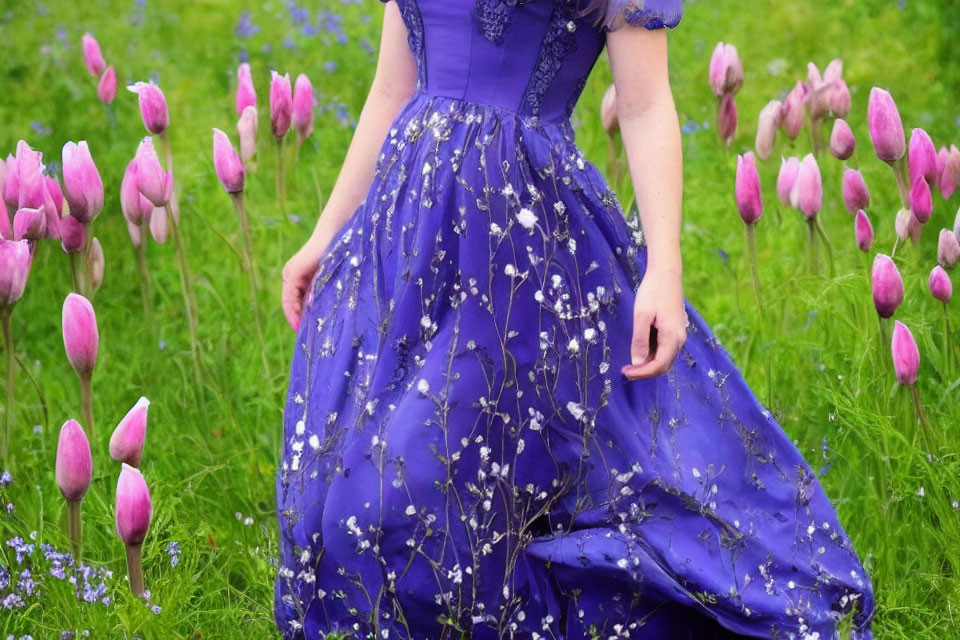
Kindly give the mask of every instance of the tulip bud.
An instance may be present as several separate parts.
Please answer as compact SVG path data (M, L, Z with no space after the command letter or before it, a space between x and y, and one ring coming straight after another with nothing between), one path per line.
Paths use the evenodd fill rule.
M92 293L96 293L101 287L103 280L105 268L105 261L102 247L98 239L94 237L91 242L87 257L87 265L92 291Z
M915 182L918 176L926 180L928 184L936 184L937 178L937 153L934 145L928 134L923 129L915 128L911 134L908 150L908 163L911 183Z
M752 224L759 220L762 214L762 205L761 184L752 153L748 152L742 156L738 156L735 183L735 198L739 215L746 224Z
M20 300L23 294L32 263L32 253L29 242L25 240L19 241L0 239L0 308L6 308L10 307Z
M923 226L916 218L909 209L900 209L897 214L895 220L895 230L900 241L904 241L909 237L915 245L919 241Z
M248 107L256 107L257 98L249 63L242 63L237 70L238 86L235 101L236 111L238 115L242 115L243 111Z
M932 197L929 185L922 175L918 175L912 186L910 194L910 205L912 213L919 223L924 223L929 219L932 214L933 208Z
M955 190L960 177L960 151L954 152L957 148L954 146L951 150L947 150L944 146L939 152L937 162L937 169L938 179L936 185L942 196L946 200L950 198Z
M117 79L114 67L110 64L106 69L100 79L97 92L98 98L103 104L111 104L115 98L117 87Z
M311 82L305 74L299 74L296 79L294 87L292 113L292 121L298 132L298 139L301 143L312 134L314 126L314 108L316 103Z
M140 193L156 207L163 207L170 200L172 193L172 174L163 171L151 137L147 136L140 143L135 156L137 183Z
M853 133L850 127L845 120L839 118L835 120L830 141L830 152L837 158L841 160L845 160L851 157L855 151L856 141Z
M805 90L802 83L798 82L792 90L788 94L784 103L782 125L785 132L791 140L796 140L803 127L804 121L804 106Z
M133 223L130 220L125 218L126 224L133 248L138 251L142 245L143 239L141 226Z
M48 195L54 206L53 217L58 220L62 217L64 197L59 181L54 176L44 175L45 188ZM47 217L49 222L50 216Z
M215 171L224 189L229 193L237 193L243 191L245 176L245 170L242 162L226 134L221 130L213 128L213 156Z
M855 235L858 248L865 253L869 252L874 240L874 232L869 219L865 211L860 209L855 218Z
M139 467L142 456L147 425L148 411L150 401L142 396L135 405L128 412L120 422L112 434L109 445L110 456L113 460L122 462L134 467Z
M823 196L822 179L816 159L812 154L808 154L800 163L796 181L791 192L791 204L802 212L807 220L813 220L822 208Z
M904 292L902 279L896 266L890 257L884 254L877 254L874 260L871 274L873 299L878 314L883 318L891 317L903 300Z
M122 212L126 220L134 225L139 226L154 208L152 203L141 194L138 186L137 165L135 160L131 160L127 166L121 183L120 200Z
M63 175L65 190L65 196L70 208L70 215L85 223L89 223L102 210L104 203L104 191L102 182L85 141L77 143L68 142L64 145L62 153Z
M86 225L73 216L67 216L60 221L61 246L65 253L70 254L76 254L82 252L86 246L87 238L87 234Z
M824 70L823 77L823 81L828 83L839 80L841 79L843 70L843 61L840 59L833 59Z
M84 297L75 293L69 293L65 300L62 311L62 319L63 339L66 353L69 361L74 370L82 377L91 375L95 367L97 358L99 338L95 312L90 302Z
M899 383L905 386L913 385L917 379L920 361L920 357L917 345L909 329L902 322L896 321L892 336L891 349L895 372Z
M39 240L47 236L47 217L43 209L25 208L21 208L16 213L14 217L13 228L13 235L15 240Z
M17 166L18 166L16 157L12 154L8 154L6 162L7 173L2 195L4 201L9 211L16 211L19 207L19 193L20 189Z
M258 125L257 120L258 114L255 106L249 106L244 109L238 122L237 127L240 144L240 150L242 162L246 165L256 154L256 147L257 131Z
M128 91L138 94L142 119L147 130L154 135L162 135L169 125L169 114L164 94L158 86L153 83L138 82L128 87Z
M82 428L76 421L71 419L64 423L60 430L56 455L55 474L57 484L66 500L72 502L81 500L89 487L92 476L92 456L88 440Z
M772 154L772 149L776 132L781 125L783 113L783 104L777 100L771 100L763 109L760 113L758 120L758 124L755 145L758 157L762 160L768 160Z
M271 71L272 78L269 96L272 132L275 137L279 139L285 135L290 127L292 119L293 100L289 74L281 76L275 71Z
M891 164L901 159L906 151L905 136L900 116L893 98L887 91L874 87L871 91L868 106L868 125L875 151L879 159Z
M937 260L939 264L945 267L950 268L954 267L960 258L960 243L955 233L948 229L941 229L938 239Z
M850 110L852 101L850 91L848 85L841 79L831 83L831 88L827 96L827 105L830 113L837 118L846 118Z
M800 165L800 160L794 156L787 159L782 158L781 168L778 176L777 187L778 197L783 207L791 206L791 195L793 187L796 181Z
M743 66L738 54L737 48L733 45L720 42L716 47L711 58L709 70L709 81L715 97L720 98L725 94L736 94L743 85L744 77Z
M736 133L738 120L737 110L733 94L727 92L722 98L718 112L718 117L717 126L720 137L726 144L729 147Z
M140 545L145 538L150 526L153 508L148 487L141 473L135 468L123 462L117 485L116 494L115 523L118 536L126 545Z
M151 235L157 244L166 244L168 237L168 222L166 210L161 207L157 207L153 211L149 219L149 227Z
M952 283L947 273L942 266L938 265L931 270L929 277L929 288L932 296L946 305L952 296Z
M85 33L82 38L82 51L85 63L90 73L93 77L99 77L104 70L105 64L98 42L88 33Z
M614 135L619 128L619 123L617 110L616 85L610 84L604 94L601 104L601 121L604 131L610 136Z
M861 209L865 209L869 208L870 202L870 194L860 171L846 168L844 172L842 183L842 195L845 206L848 212L852 214Z

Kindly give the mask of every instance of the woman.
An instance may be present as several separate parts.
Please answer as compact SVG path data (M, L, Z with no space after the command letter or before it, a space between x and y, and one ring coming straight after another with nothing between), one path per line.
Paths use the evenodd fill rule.
M377 73L335 188L311 238L283 269L283 306L298 335L285 414L285 444L276 487L282 544L275 605L277 625L287 638L323 637L424 639L759 638L827 640L850 628L856 638L871 638L872 586L814 473L748 387L710 330L683 297L679 241L682 168L678 121L668 82L666 28L681 19L681 0L384 0L386 9ZM617 91L619 119L643 228L626 221L616 197L575 145L569 115L598 56L606 45Z

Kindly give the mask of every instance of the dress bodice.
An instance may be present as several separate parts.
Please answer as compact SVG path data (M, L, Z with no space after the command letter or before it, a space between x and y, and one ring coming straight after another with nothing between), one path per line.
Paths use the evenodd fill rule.
M508 109L535 123L557 122L569 117L590 72L604 46L607 31L621 24L642 26L649 29L676 25L682 10L679 0L484 0L397 0L407 28L410 46L416 57L418 68L418 92Z

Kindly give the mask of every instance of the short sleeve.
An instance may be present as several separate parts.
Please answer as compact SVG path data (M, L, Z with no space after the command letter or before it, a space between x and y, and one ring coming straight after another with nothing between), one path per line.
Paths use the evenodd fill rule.
M683 12L683 0L591 0L590 6L600 11L600 18L601 26L608 30L614 30L626 25L644 28L650 30L675 27L680 22Z

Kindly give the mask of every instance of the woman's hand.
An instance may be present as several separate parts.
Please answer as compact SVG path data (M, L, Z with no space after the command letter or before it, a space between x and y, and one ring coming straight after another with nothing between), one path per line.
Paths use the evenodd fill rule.
M282 271L282 282L281 303L286 319L294 332L298 332L302 313L305 296L319 265L319 261L325 248L325 243L319 242L311 238L294 256L289 259Z
M622 372L628 379L635 380L661 375L667 372L685 341L687 335L688 317L685 311L681 277L678 272L656 272L648 269L638 289L635 297L633 336L631 347L631 364L623 366Z

